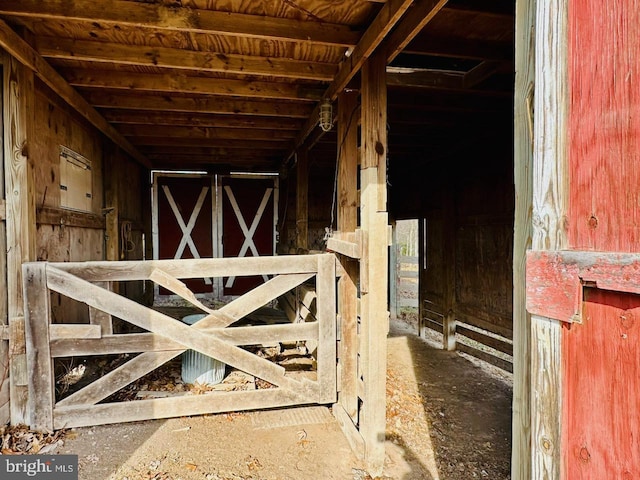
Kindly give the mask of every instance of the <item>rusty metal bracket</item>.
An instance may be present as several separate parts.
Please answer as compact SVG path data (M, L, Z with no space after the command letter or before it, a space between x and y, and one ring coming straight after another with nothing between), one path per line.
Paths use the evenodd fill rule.
M630 253L575 251L528 251L527 255L526 274L527 309L532 314L571 323L581 323L584 288L588 287L628 293L640 294L640 254Z

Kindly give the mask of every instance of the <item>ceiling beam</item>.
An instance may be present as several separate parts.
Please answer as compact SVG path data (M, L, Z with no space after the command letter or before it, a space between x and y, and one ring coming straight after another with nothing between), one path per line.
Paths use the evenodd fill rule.
M446 4L448 0L418 0L411 9L385 41L385 48L387 55L387 62L390 63L418 34L436 15Z
M259 140L272 141L289 140L295 137L295 132L290 130L271 130L259 129L253 130L248 135L246 129L233 128L205 127L191 127L144 125L121 125L119 128L120 133L126 137L161 137L172 138L181 137L193 139L245 139L249 136L253 139Z
M4 21L0 20L0 46L21 63L32 70L41 80L84 118L142 165L148 168L152 167L149 160L145 157L125 138L112 126L32 48L9 27Z
M63 70L62 74L72 86L81 87L147 92L180 93L235 96L280 99L288 99L304 101L317 101L321 98L322 90L292 83L278 82L265 82L249 80L240 80L221 78L212 78L190 75L177 71L169 73L158 74L138 73L119 70L98 70L90 68L84 69L71 69Z
M45 58L130 65L151 66L191 71L212 72L313 80L318 81L332 81L336 72L335 64L294 60L272 57L248 56L205 51L199 51L162 47L154 47L92 41L53 37L36 37L36 48L39 54Z
M239 116L233 116L221 114L172 112L158 112L127 110L117 110L103 110L102 114L106 120L113 124L190 126L197 127L218 127L264 129L287 130L299 130L302 124L302 120L283 117Z
M428 55L437 56L452 57L464 59L498 61L513 61L514 54L513 43L509 42L505 42L487 41L479 39L470 40L458 37L442 37L423 33L419 33L412 42L408 44L402 53L407 54Z
M234 145L230 147L192 146L177 146L173 145L163 146L140 146L141 150L150 158L161 156L188 155L218 157L223 156L250 155L254 154L258 157L264 157L270 155L274 155L274 150L270 148L268 149L262 149L245 144L243 145Z
M107 108L180 112L210 113L236 115L279 116L299 118L307 118L311 109L309 105L300 103L251 100L243 100L230 97L217 96L213 97L188 97L130 94L116 93L112 94L100 91L85 92L85 97L89 103L96 107Z
M124 27L149 29L155 32L162 31L215 34L302 42L349 47L357 43L361 34L349 26L329 23L267 17L265 16L223 12L175 6L166 6L160 3L147 3L116 0L102 0L98 2L94 0L0 0L0 13L21 17L46 18L61 21L75 20L87 23L90 29L92 25L99 29L102 24Z
M205 139L203 138L199 139L179 137L129 137L136 146L148 145L146 146L174 146L197 147L212 147L239 148L243 149L250 148L258 150L268 149L285 151L289 144L288 141L253 140L241 139L219 139L213 138Z

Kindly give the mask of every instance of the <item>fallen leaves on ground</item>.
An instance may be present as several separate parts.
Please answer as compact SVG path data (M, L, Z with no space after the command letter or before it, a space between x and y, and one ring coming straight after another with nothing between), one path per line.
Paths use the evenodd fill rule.
M27 426L23 425L0 427L0 450L3 455L38 454L48 454L64 444L64 440L67 430L59 430L52 432L38 432L30 430Z

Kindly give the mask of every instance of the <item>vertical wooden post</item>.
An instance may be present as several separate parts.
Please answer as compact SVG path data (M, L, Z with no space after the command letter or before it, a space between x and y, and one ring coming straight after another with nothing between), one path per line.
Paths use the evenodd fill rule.
M397 233L396 222L392 222L392 245L390 249L389 264L389 277L390 281L389 290L389 306L391 318L397 319L400 314L400 308L398 300L398 286L400 279L398 264L398 252Z
M28 372L26 355L22 274L22 263L35 259L36 224L35 219L35 192L33 164L34 160L29 154L29 139L34 135L34 106L35 98L33 73L12 57L5 55L3 72L4 152L4 166L6 201L7 259L7 283L8 315L10 329L9 356L10 369L11 424L27 423Z
M526 291L525 272L526 250L531 248L532 228L532 202L533 124L534 60L535 12L536 0L517 0L516 5L516 36L515 57L516 67L514 109L514 172L515 194L513 264L513 364L512 450L511 479L516 480L529 480L531 476L531 390L530 386L531 376L530 368L531 364L531 320L526 310Z
M386 56L375 54L364 63L362 70L362 145L361 192L361 224L364 240L361 279L362 367L364 386L363 408L360 429L365 442L365 459L369 473L374 477L382 472L385 453L386 359L386 339L388 331L387 291L388 283L388 218L386 209L387 107L386 76Z
M535 56L535 107L533 169L533 250L561 250L567 248L566 223L567 203L567 173L566 123L568 100L566 86L568 82L567 33L568 0L542 0L537 2ZM532 315L531 358L532 371L531 416L532 479L560 478L561 466L562 374L561 326L559 321Z
M299 252L308 252L308 181L308 150L302 149L297 152L296 181L296 246Z
M358 378L357 365L358 346L357 331L357 286L359 266L356 260L341 256L339 258L345 273L338 281L338 311L340 323L339 362L340 369L339 404L357 425L358 419L357 382ZM338 136L339 140L337 194L337 227L340 232L356 232L357 225L358 195L357 191L358 159L358 92L342 92L338 98Z
M0 220L0 329L8 325L7 298L7 259L6 229L5 175L4 168L0 168L0 194L2 217ZM9 362L9 344L8 340L0 339L0 425L4 425L10 422L10 405L9 401L10 397ZM0 98L0 106L4 102L4 98ZM0 131L4 132L4 127L0 127ZM2 125L2 119L0 116L0 125ZM2 154L4 158L4 152Z
M316 287L317 298L316 302L319 327L319 336L317 360L318 364L318 382L321 390L319 403L328 403L336 401L336 274L336 260L334 255L326 254L319 257Z
M456 280L456 221L455 200L453 196L454 185L451 177L447 176L447 181L443 189L443 242L444 262L445 275L443 280L444 284L443 307L444 314L443 321L443 350L452 351L456 349L456 321L455 308L456 298L455 294Z
M120 161L116 148L108 145L104 147L107 157L104 162L104 168L103 175L106 215L106 233L105 231L106 245L105 252L106 260L115 261L120 260L119 255L119 206L118 202L119 194L119 186L117 172L119 171Z
M49 291L47 287L46 270L46 263L27 263L22 268L25 281L26 302L26 319L25 324L27 363L29 370L29 424L32 429L43 431L53 431L54 384L53 363L50 353L49 327L50 319Z

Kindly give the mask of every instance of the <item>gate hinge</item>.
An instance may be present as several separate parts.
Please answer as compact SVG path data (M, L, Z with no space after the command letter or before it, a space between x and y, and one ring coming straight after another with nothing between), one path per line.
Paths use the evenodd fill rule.
M582 306L585 287L628 293L640 294L640 254L629 253L576 251L527 251L526 276L527 310L532 314L571 323L582 323Z

